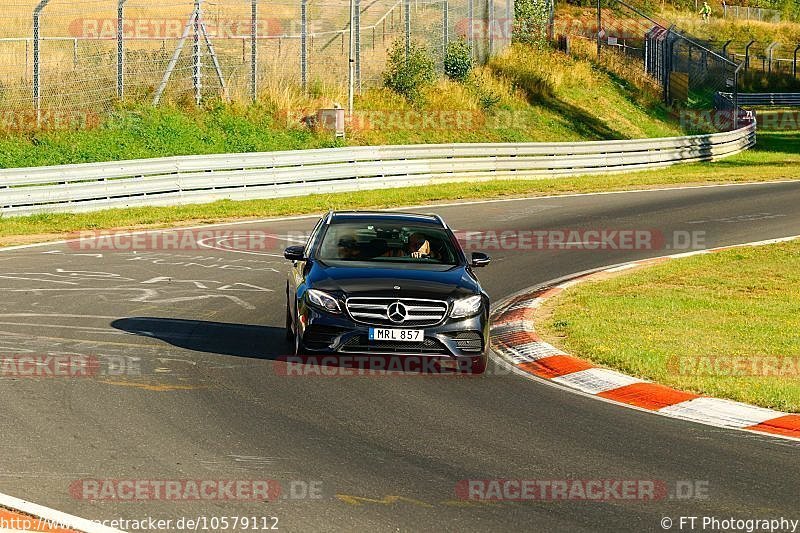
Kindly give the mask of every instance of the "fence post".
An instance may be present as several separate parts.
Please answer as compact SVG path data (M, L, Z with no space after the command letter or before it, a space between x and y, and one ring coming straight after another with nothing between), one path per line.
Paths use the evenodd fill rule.
M473 30L474 24L474 0L468 0L468 25L467 38L470 49L471 54L474 58L474 48L473 44L474 38Z
M732 39L728 39L722 47L722 52L723 56L727 59L728 58L727 49L730 44L732 41Z
M597 56L599 60L601 53L601 41L602 21L601 4L601 0L597 0L596 7L596 26L597 24L596 33L596 40Z
M779 44L778 42L774 42L769 45L768 50L768 73L770 73L771 75L772 70L773 58L773 54L774 50Z
M51 0L40 0L33 12L33 95L36 114L37 128L41 126L41 78L40 23L40 16L42 11Z
M793 60L793 77L796 77L797 73L797 62L798 52L800 49L800 45L799 45L794 49Z
M360 29L360 10L361 0L353 0L355 4L354 7L354 20L352 21L354 25L354 34L355 42L354 46L355 66L355 81L358 93L361 94L361 61L360 54L361 48Z
M127 0L118 0L117 9L117 99L124 100L124 74L125 58L124 35L124 5Z
M195 0L194 8L196 15L194 19L193 52L193 87L195 94L196 105L200 105L202 101L202 82L201 78L202 64L200 40L200 28L202 13L201 0Z
M488 8L489 12L488 17L488 28L489 36L488 49L487 60L491 57L494 51L494 40L495 12L495 7L494 0L488 0Z
M251 0L251 49L250 53L251 57L251 70L250 74L251 78L251 98L253 102L256 102L258 93L257 78L258 43L257 41L258 33L257 27L258 21L258 10L257 6L258 0Z
M443 58L447 50L449 37L448 33L449 27L449 14L448 12L449 8L449 4L448 0L444 0L443 5Z
M301 84L303 89L305 90L307 86L307 0L301 0L301 76Z
M738 129L739 119L739 99L738 82L739 72L743 65L744 64L739 63L734 70L733 102L733 108L734 106L733 114L734 112L733 122L734 130Z
M663 97L665 103L669 103L669 86L670 74L672 67L673 42L672 41L672 25L668 30L665 38L662 53L662 67L663 71L662 73Z
M408 61L410 56L411 40L410 4L410 0L404 0L404 15L405 19L404 23L405 27L405 54L406 62Z
M745 48L745 54L744 69L745 71L749 70L750 55L749 51L751 46L756 42L755 40L751 40Z

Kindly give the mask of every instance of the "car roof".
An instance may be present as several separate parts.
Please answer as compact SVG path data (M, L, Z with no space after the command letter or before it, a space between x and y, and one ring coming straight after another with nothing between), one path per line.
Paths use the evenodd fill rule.
M401 212L371 211L332 211L330 214L329 223L333 223L349 221L364 221L369 220L399 222L418 223L427 224L445 227L445 223L438 215L417 213Z

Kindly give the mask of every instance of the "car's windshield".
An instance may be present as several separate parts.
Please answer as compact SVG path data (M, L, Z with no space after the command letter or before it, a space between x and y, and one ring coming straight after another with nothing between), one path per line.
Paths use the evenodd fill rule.
M360 221L354 222L333 223L327 230L316 256L323 261L361 261L395 263L417 263L457 265L459 256L446 230L432 225L418 225L387 221Z

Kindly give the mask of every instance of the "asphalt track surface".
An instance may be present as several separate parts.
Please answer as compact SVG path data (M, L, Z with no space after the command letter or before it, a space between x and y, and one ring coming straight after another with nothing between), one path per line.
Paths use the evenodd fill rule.
M138 360L138 370L86 378L0 377L0 491L90 519L220 516L276 516L280 530L463 531L661 531L661 518L687 516L800 519L800 465L798 443L661 417L592 399L504 372L494 363L481 378L283 376L273 361L290 351L283 337L285 262L279 255L285 241L276 241L273 249L244 253L208 248L195 251L90 251L63 244L0 252L0 354L77 354ZM800 182L529 199L421 208L442 214L454 229L484 231L547 229L647 229L661 232L670 243L674 232L702 232L708 247L800 234ZM454 489L460 480L497 478L553 480L657 480L673 490L681 480L707 484L707 499L662 498L657 501L555 501L480 503L460 501ZM69 491L77 479L203 480L277 479L284 490L278 501L88 501ZM483 285L495 301L530 286L578 271L675 251L662 249L633 250L490 251L494 263L479 272ZM216 229L257 230L284 237L311 229L315 218L248 223ZM319 488L321 498L291 498L290 487L301 497L303 483Z

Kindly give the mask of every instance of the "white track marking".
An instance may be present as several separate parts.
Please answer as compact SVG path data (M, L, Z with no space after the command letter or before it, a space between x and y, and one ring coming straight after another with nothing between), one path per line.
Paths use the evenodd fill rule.
M85 533L124 533L117 529L111 528L92 521L62 512L15 497L0 493L0 505L7 508L14 510L42 519L51 521Z

